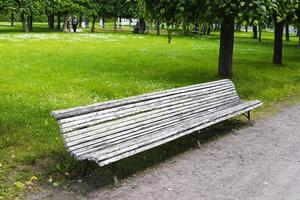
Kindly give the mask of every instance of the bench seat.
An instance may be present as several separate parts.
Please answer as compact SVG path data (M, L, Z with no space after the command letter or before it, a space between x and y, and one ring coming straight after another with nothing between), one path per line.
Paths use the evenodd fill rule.
M190 134L217 123L248 112L262 105L259 100L245 102L241 101L231 80L221 80L212 82L158 92L125 99L111 101L103 103L52 112L52 114L58 120L66 149L68 150L70 154L79 160L88 160L95 161L100 166L104 166L117 161L166 143L186 135Z

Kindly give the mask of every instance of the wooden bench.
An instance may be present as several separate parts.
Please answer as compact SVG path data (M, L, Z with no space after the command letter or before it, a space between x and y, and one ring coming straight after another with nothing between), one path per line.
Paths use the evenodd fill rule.
M202 129L217 123L239 115L245 115L248 119L251 125L250 115L250 111L262 105L259 100L245 102L240 100L233 83L229 80L222 80L212 82L173 89L119 100L115 100L102 103L51 112L58 121L64 142L66 148L70 154L79 160L87 160L94 161L100 166L104 166L112 163L115 183L118 182L115 170L115 162L166 143L189 134L196 133Z

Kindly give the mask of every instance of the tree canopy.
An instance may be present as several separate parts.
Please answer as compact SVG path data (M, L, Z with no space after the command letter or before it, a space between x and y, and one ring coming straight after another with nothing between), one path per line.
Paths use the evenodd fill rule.
M100 17L104 18L107 17L114 19L114 26L116 31L116 22L117 18L130 18L155 20L158 35L161 23L166 24L169 38L169 42L171 42L171 32L180 28L186 34L191 33L190 26L196 27L196 24L201 23L204 28L210 28L212 24L217 25L221 23L219 69L219 76L223 78L230 78L232 75L232 60L234 41L234 27L236 24L258 26L260 31L264 27L269 26L274 27L274 49L273 64L282 64L282 34L284 25L293 23L300 27L300 15L299 0L198 0L2 0L0 3L0 14L5 15L12 13L12 20L14 19L13 14L16 13L23 25L24 31L30 31L34 20L40 15L47 16L49 28L53 29L55 18L57 22L57 30L64 30L66 27L66 22L69 16L76 15L82 19L83 16L89 16L93 18L93 22L92 31L94 31L95 20ZM61 28L61 20L63 23L63 28Z

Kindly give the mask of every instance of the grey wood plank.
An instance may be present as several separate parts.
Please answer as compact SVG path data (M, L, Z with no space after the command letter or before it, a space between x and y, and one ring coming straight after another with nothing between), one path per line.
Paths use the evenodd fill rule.
M208 95L204 97L198 95L196 96L186 96L186 98L178 99L179 100L170 101L169 103L161 102L157 102L150 104L141 105L138 107L134 107L130 109L126 109L120 108L117 110L108 111L104 113L98 113L93 117L81 119L80 117L77 121L72 121L64 124L60 123L61 127L63 128L63 132L68 132L76 127L81 127L90 122L93 123L101 123L107 121L109 121L123 117L149 111L156 110L160 108L165 108L170 107L174 105L186 103L194 101L200 99L218 97L217 95L223 96L221 95L226 94L229 92L233 95L237 96L234 90L226 90L218 92Z
M115 156L109 155L112 158L101 160L104 159L97 154L95 154L91 157L88 159L91 160L98 162L99 166L104 166L108 164L138 153L155 147L168 142L176 139L204 128L233 117L239 115L243 113L261 106L261 104L257 104L234 112L223 116L218 118L215 120L210 122L208 121L202 125L191 129L186 129L186 131L180 132L178 134L174 134L171 136L163 140L155 140L151 145L150 141L148 144L150 145L141 146L139 149L139 145L135 145L130 147L131 150L126 149L126 152L122 153L122 151L120 155Z
M190 98L197 97L204 97L208 95L212 95L215 93L223 91L231 90L235 91L235 89L229 84L225 85L224 85L211 88L207 88L200 91L198 90L188 92L184 93L180 93L175 95L169 96L164 97L136 103L126 105L112 108L80 115L67 118L59 120L60 124L65 126L65 127L80 123L80 122L84 122L91 121L97 119L104 118L103 115L110 113L115 113L119 111L126 111L124 110L130 111L135 109L144 110L142 109L149 110L154 109L158 106L162 107L170 105L175 104L179 101Z
M155 121L159 121L164 119L171 120L173 116L180 116L183 114L188 112L191 113L195 110L197 111L194 111L200 113L206 110L212 109L216 107L221 107L219 106L225 105L231 102L233 102L234 97L232 98L231 98L226 101L219 101L219 103L218 104L212 103L207 103L207 105L205 106L198 106L195 104L190 105L190 106L187 111L186 109L178 110L178 109L171 113L166 116L158 114L157 115L158 118L155 120L155 118L153 118ZM84 138L84 140L77 140L74 142L69 142L68 145L72 146L72 145L84 143L86 140L86 143L82 145L84 145L85 146L93 144L91 143L95 143L100 140L96 138L102 136L108 135L110 133L114 133L122 131L122 128L121 130L115 129L113 129L109 132L105 131L101 131L104 133L101 135L97 134L96 137L94 137L88 138ZM126 129L124 130L129 129L130 131L128 132L133 132L137 130L130 127L122 126ZM141 126L140 128L138 123L137 125L137 129L141 129ZM143 124L149 124L148 120L147 122L143 121L146 122ZM236 104L239 102L237 98L236 100Z
M183 104L179 104L169 107L159 108L159 109L132 115L114 120L109 121L100 123L100 124L96 123L92 126L87 126L87 128L76 130L74 130L71 132L64 133L63 136L66 138L71 138L80 135L84 137L85 134L94 130L97 130L107 128L104 130L108 131L110 129L115 129L114 125L117 124L126 123L123 125L128 125L133 122L136 123L140 121L144 121L150 118L163 117L164 115L173 114L179 111L188 109L194 107L195 109L201 107L205 107L206 105L205 104L211 103L208 106L214 103L218 106L222 101L227 104L228 100L233 100L235 100L233 99L239 100L239 98L233 95L229 92L230 93L224 93L216 98L214 97L205 98L201 99L198 99L192 102L190 102Z
M217 111L217 109L215 110L210 110L206 112L196 113L192 113L189 115L182 117L179 119L175 119L171 121L167 122L163 124L153 125L153 127L149 126L151 128L145 127L146 130L132 132L129 134L123 135L122 132L120 134L121 136L117 138L113 137L103 141L103 140L98 143L77 149L73 150L72 153L77 155L78 156L84 155L85 154L89 154L93 152L99 151L106 148L109 148L114 145L134 139L150 134L154 134L155 133L160 132L168 128L176 126L177 124L182 122L183 121L189 120L195 118L199 118L205 115L206 114L210 114ZM229 107L227 107L221 107L221 109L225 109Z
M260 102L244 102L246 103L239 104L233 107L214 113L205 116L201 118L199 118L188 120L178 124L178 126L173 127L170 129L163 132L157 134L157 135L153 134L149 135L148 136L143 138L143 141L139 140L140 139L130 141L131 144L136 145L145 145L143 144L151 141L151 139L157 140L155 139L161 139L169 136L169 135L171 131L171 134L177 133L193 127L196 127L204 123L210 122L213 119L231 114L231 113L248 107L254 105L256 105ZM124 143L122 144L117 146L113 146L113 148L105 149L102 151L96 154L101 157L101 155L105 155L106 153L111 154L113 154L115 150L127 151L125 150L130 147L129 143Z
M54 111L51 114L57 119L61 119L84 114L101 110L111 108L118 106L129 104L161 97L178 93L181 93L182 91L193 90L197 89L204 88L216 85L220 85L228 83L233 84L230 80L224 79L226 80L222 80L206 83L190 86L172 89L170 90L152 93L147 94L129 98L118 100L109 101L101 103L94 104L87 106L82 106L74 108L67 109Z
M92 126L109 121L115 120L121 118L133 115L137 115L137 114L146 112L145 110L141 109L134 109L129 111L125 110L121 110L117 112L108 113L91 120L86 120L82 121L70 122L73 124L67 123L69 124L61 124L61 132L66 133ZM186 105L191 104L194 102L203 100L202 99L202 98L193 97L195 98L187 99L180 101L176 104L172 104L168 106L158 106L157 108L149 109L149 112L156 112L161 109L170 109L176 107L180 107ZM220 93L208 96L208 98L216 98L222 97L222 95L226 95L230 93L232 95L236 97L238 97L233 90L228 92ZM207 99L207 98L203 98L203 99Z
M92 131L70 137L64 137L65 141L69 143L69 147L73 145L71 142L77 141L82 139L87 140L93 140L97 138L102 138L104 139L111 136L112 137L117 136L116 133L124 132L126 134L125 130L128 133L136 131L155 124L159 124L160 125L164 123L169 123L174 118L178 118L181 116L189 115L190 114L199 113L200 110L190 108L192 109L185 109L179 112L168 114L157 115L155 116L149 115L143 118L132 118L131 120L120 122L113 121L108 125ZM231 105L232 106L239 103L238 99L234 101L229 99L226 104L221 103L212 105L215 106L211 108L206 112L215 110L221 108L227 107ZM204 110L200 113L206 113Z

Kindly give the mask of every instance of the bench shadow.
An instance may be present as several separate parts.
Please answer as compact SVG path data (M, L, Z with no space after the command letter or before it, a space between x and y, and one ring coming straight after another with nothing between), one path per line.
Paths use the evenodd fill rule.
M169 160L179 155L194 149L198 148L194 138L191 134L168 143L144 152L138 154L117 162L117 169L118 177L122 185L125 182L127 178L143 173L147 170L159 167L164 161ZM94 191L106 188L113 188L114 184L112 178L112 174L109 166L100 168L95 162L81 161L77 161L72 158L67 155L63 158L61 155L56 155L60 159L67 159L61 162L66 162L70 163L70 159L72 159L71 165L76 166L68 172L71 174L66 179L63 184L64 190L80 195L86 195ZM201 130L199 137L201 144L206 144L230 134L234 134L236 129L237 130L249 125L242 117L241 118L228 120L205 129Z

